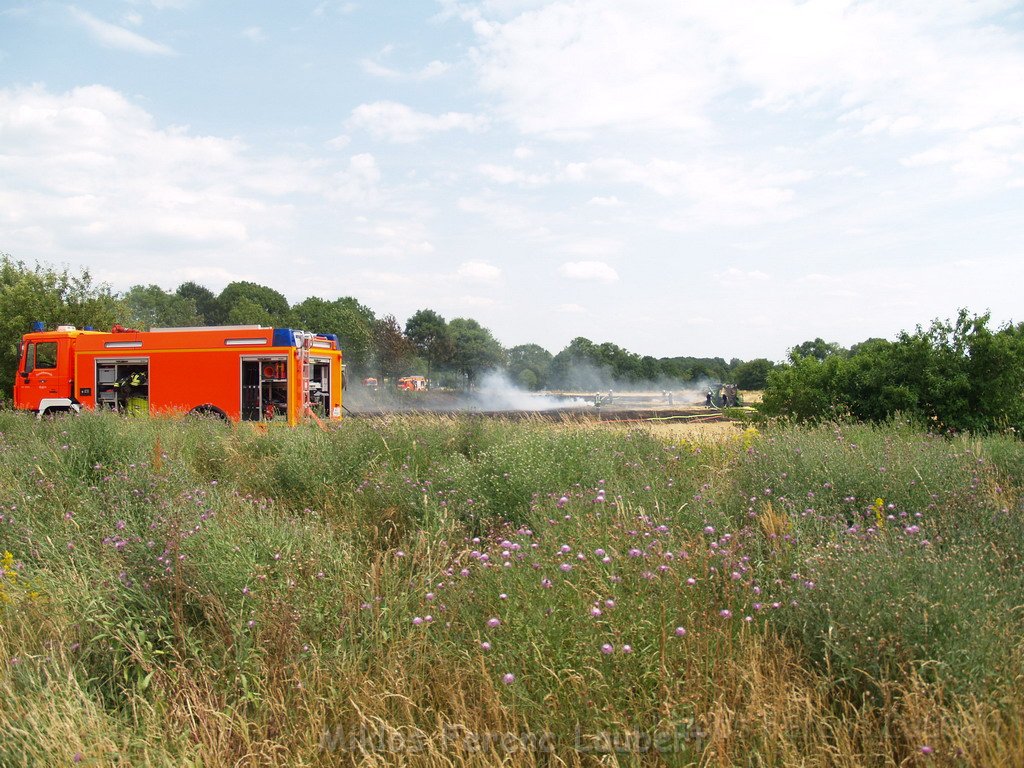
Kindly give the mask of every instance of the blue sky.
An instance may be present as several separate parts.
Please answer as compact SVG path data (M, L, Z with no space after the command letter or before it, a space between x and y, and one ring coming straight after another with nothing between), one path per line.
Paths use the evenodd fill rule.
M731 3L628 0L216 3L203 0L113 0L75 3L0 2L0 250L25 261L85 267L118 289L149 282L168 289L192 279L215 289L244 278L274 286L291 299L350 295L402 321L420 307L478 319L508 345L537 341L555 353L576 336L614 342L640 354L783 358L788 347L818 335L847 345L953 315L961 305L1004 321L1024 321L1024 5L1014 1L740 0Z

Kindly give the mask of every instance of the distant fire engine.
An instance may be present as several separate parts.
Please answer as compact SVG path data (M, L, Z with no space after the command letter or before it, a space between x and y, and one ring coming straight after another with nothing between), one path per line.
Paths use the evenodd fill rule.
M423 376L408 376L397 379L397 388L402 391L427 391L427 379Z
M157 328L144 332L116 327L108 333L63 326L48 332L37 322L35 332L24 335L14 389L15 408L42 414L85 409L118 411L133 414L205 414L235 421L278 421L293 425L306 418L341 419L342 408L343 364L336 337L291 329L244 326Z

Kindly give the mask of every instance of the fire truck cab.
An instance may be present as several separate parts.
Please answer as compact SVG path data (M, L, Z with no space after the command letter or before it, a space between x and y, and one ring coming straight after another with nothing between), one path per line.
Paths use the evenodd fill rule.
M15 408L43 414L62 411L107 410L139 415L185 413L211 415L234 421L281 421L292 425L307 418L334 420L342 418L343 357L335 337L291 329L244 326L157 328L144 332L115 327L110 333L60 326L54 331L40 330L24 335L14 389Z
M423 376L415 375L417 376L410 376L402 377L397 380L397 388L401 391L410 391L415 392L427 390L427 379Z

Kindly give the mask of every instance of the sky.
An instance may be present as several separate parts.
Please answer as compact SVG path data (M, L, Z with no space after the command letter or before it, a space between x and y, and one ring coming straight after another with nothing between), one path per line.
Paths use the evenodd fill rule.
M402 323L419 308L480 321L506 346L535 342L556 353L577 336L615 343L641 355L783 359L788 348L815 336L847 345L954 316L959 308L991 313L996 324L1024 321L1024 3L1001 0L708 0L303 0L227 3L208 0L103 0L73 3L0 0L0 251L24 262L83 268L118 291L140 283L171 289L190 279L217 291L236 279L274 286L290 300L351 296Z

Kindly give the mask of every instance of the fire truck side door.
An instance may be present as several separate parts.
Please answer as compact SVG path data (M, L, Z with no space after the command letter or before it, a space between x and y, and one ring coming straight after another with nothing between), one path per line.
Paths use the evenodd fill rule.
M58 354L58 341L34 341L27 345L22 367L19 373L22 379L21 384L25 397L20 407L37 410L42 399L66 396L61 394L61 376L60 365L61 359ZM62 374L66 378L67 371Z

